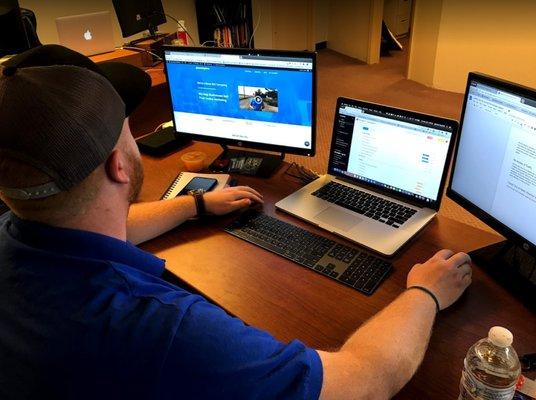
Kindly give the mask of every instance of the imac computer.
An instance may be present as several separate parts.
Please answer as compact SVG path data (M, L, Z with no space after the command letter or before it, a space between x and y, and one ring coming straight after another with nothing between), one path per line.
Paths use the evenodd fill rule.
M181 47L165 46L164 51L165 66L173 115L173 121L177 136L187 135L195 140L219 143L224 149L223 156L213 164L212 169L268 177L280 164L286 153L310 156L315 155L316 56L314 52L299 52L267 50ZM249 152L230 150L227 146L264 150L280 153L276 155L259 152Z
M506 241L470 252L473 259L522 297L530 295L533 302L536 291L535 251L536 241L536 90L478 73L469 73L460 124L460 132L453 163L453 167L447 195L504 236Z
M123 38L148 30L152 38L156 36L158 26L167 22L161 0L113 0L113 4L121 29Z
M31 42L25 29L21 14L21 11L17 0L0 0L0 58L6 56L20 53L31 48Z

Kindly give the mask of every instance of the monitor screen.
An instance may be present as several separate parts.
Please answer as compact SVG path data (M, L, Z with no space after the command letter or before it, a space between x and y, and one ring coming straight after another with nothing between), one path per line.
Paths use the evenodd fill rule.
M532 244L536 242L536 91L475 74L470 74L466 92L461 124L461 131L452 178L449 190L480 211L476 214L489 223L489 217L506 227ZM491 221L494 228L501 228Z
M17 0L0 0L0 57L7 55L18 54L30 48L30 44L24 25L21 15L21 11Z
M161 0L113 0L113 4L122 32L122 37L127 37L143 31L148 30L153 34L158 26L167 22Z
M335 124L330 167L330 173L351 178L370 185L389 190L428 205L435 203L442 194L440 189L444 180L445 167L457 126L456 122L425 115L363 102L354 101L346 102L343 98L339 103Z
M315 54L307 52L285 52L253 50L190 48L166 48L164 54L175 128L178 133L188 134L198 140L314 156L315 78Z

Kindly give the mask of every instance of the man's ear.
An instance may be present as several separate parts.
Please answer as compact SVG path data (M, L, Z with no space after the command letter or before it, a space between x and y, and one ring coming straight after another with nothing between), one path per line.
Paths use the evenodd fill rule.
M119 149L114 149L106 161L105 168L108 179L115 183L126 184L130 182L130 177L127 168L127 164L125 155Z

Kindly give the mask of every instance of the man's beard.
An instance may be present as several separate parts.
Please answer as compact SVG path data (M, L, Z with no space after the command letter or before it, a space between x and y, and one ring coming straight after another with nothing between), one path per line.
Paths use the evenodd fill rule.
M136 202L140 193L143 182L144 176L144 172L142 163L140 158L130 154L127 155L131 166L130 179L129 197L128 199L130 204Z

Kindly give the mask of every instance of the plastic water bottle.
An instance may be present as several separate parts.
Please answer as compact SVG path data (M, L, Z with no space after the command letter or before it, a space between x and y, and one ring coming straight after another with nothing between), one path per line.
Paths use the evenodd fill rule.
M517 354L512 346L513 336L511 332L505 328L497 326L489 330L488 337L480 340L470 348L464 360L464 365L460 385L460 394L458 400L509 400L513 398L516 386L520 373L520 363Z
M190 43L188 43L188 38L185 25L185 21L183 20L179 20L179 23L177 29L177 44L181 46L186 46Z

